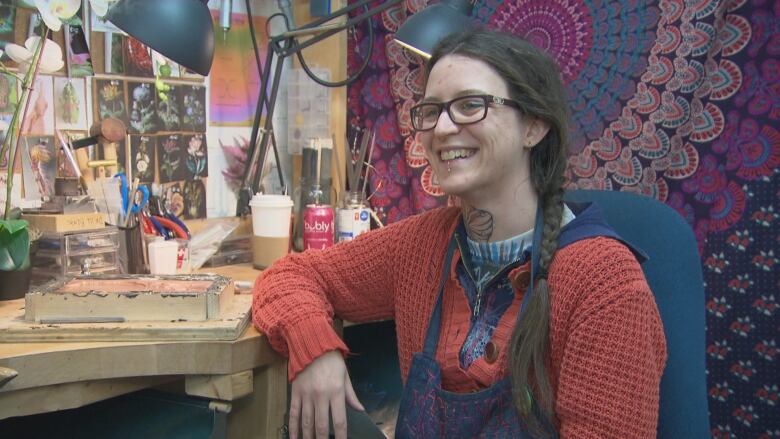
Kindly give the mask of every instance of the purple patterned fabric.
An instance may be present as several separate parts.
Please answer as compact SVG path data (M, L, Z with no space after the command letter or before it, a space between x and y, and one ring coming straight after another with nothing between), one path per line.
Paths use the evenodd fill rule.
M475 5L473 18L484 25L521 35L548 51L558 61L568 88L572 115L571 134L573 142L568 175L570 188L632 191L656 198L675 208L690 223L698 239L706 283L708 376L712 436L717 437L780 437L779 369L777 355L780 280L778 276L778 202L780 191L776 178L780 165L780 0L518 0L514 1L480 0ZM425 0L409 0L372 21L376 41L369 68L349 90L349 123L376 128L381 153L375 152L371 182L372 204L386 223L447 203L410 128L408 109L422 94L422 60L392 43L392 34L407 16L425 7ZM350 38L350 66L353 71L368 51L365 25Z

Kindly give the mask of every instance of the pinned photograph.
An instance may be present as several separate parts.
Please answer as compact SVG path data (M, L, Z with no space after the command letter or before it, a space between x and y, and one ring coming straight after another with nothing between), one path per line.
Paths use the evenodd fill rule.
M55 124L56 128L66 130L87 130L87 122L86 86L84 78L54 77L54 102Z
M16 13L16 8L12 5L2 4L0 7L0 49L5 47L6 43L14 41L14 28Z
M104 43L104 65L105 73L112 74L124 74L124 39L123 35L115 33L106 33Z
M162 131L181 131L181 107L180 86L170 85L170 89L165 94L165 99L158 95L157 100L157 116L159 123L159 129Z
M124 32L112 23L102 17L100 17L95 13L94 9L90 8L90 15L91 31L96 32L113 33L124 34Z
M180 66L176 63L170 60L158 52L152 50L153 70L155 78L158 76L163 79L170 78L180 78Z
M185 205L184 208L184 219L191 219L206 218L206 196L205 185L201 179L197 179L184 182L183 195Z
M181 136L178 134L170 134L158 136L157 143L158 158L160 164L159 169L160 183L166 183L186 179L185 160L185 151L183 148Z
M81 26L73 25L65 25L63 27L65 34L66 58L66 64L68 76L73 77L85 77L95 75L85 34Z
M51 76L39 75L36 79L29 96L28 110L27 115L21 128L21 134L46 135L54 135L54 105L53 82Z
M57 159L55 151L55 144L53 136L26 136L22 139L26 144L29 155L32 173L38 190L41 195L50 197L54 195L54 185L57 172Z
M149 77L153 77L153 65L150 50L148 47L133 37L128 36L123 39L124 54L124 73L129 76Z
M17 78L12 75L4 73L0 73L0 114L12 114L15 110L18 103L19 95Z
M208 175L207 153L206 140L204 134L199 133L192 135L184 135L184 143L186 146L186 157L187 179L209 176Z
M130 142L131 146L130 151L131 155L132 171L133 178L139 178L144 183L150 183L154 181L155 173L155 137L144 135L133 135Z
M96 106L95 112L96 120L100 120L112 117L120 119L127 125L128 121L127 109L125 103L125 85L124 81L114 80L95 79L93 82L94 86L93 95L93 100Z
M181 219L185 212L185 200L182 191L183 182L174 182L174 183L163 185L163 201L167 210Z
M155 106L155 89L154 84L146 82L127 82L128 91L129 113L129 123L128 132L135 133L148 134L157 132L157 124Z
M206 112L205 87L201 86L181 86L182 100L182 131L206 132Z

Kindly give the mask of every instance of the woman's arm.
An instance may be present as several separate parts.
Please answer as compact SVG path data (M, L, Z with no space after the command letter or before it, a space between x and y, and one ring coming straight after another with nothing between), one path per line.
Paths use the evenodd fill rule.
M401 245L417 226L418 218L413 218L358 237L352 242L342 243L321 251L308 251L298 254L292 254L278 261L257 279L253 293L253 322L266 335L274 349L289 357L289 380L293 380L296 374L323 353L338 349L344 354L348 350L331 326L334 313L342 318L354 321L364 321L392 318L394 310L394 285L393 264L399 261L397 254Z
M561 438L656 438L660 381L666 359L666 347L662 324L654 299L638 263L628 249L617 241L601 238L596 251L592 247L587 253L589 257L570 267L572 271L591 274L579 280L581 294L571 294L572 301L563 306L571 306L567 323L559 322L559 330L550 336L557 339L557 349L553 349L553 361L558 363L556 408Z

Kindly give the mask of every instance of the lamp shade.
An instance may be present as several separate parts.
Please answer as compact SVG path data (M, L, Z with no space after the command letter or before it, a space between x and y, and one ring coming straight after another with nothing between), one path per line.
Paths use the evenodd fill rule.
M459 0L457 1L444 1L430 6L408 18L395 34L395 40L404 47L426 58L430 58L432 52L437 43L450 34L464 30L473 26L469 17L473 6L469 0Z
M212 64L215 44L213 26L210 12L205 1L197 0L120 0L109 9L105 18L122 30L171 60L202 75L208 75Z

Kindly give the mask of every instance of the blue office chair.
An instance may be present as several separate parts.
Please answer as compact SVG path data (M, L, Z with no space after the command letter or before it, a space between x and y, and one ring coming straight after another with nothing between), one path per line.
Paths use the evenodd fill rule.
M579 203L593 202L601 208L607 221L622 238L644 251L649 257L642 267L659 309L667 341L668 359L661 381L658 432L657 437L662 439L695 438L710 438L705 367L705 306L702 270L695 237L690 227L676 211L655 199L626 192L586 190L578 190L566 193L566 200Z

